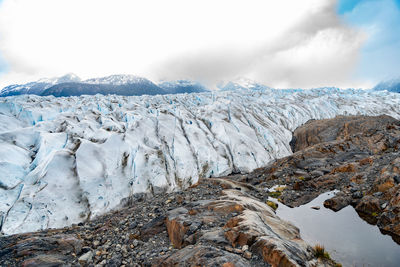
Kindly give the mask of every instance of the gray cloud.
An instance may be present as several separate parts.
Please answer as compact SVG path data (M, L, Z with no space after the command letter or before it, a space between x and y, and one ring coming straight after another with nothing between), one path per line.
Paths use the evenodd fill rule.
M226 47L204 50L189 54L184 54L168 60L154 70L159 77L187 78L198 79L211 84L221 80L232 80L242 75L270 85L282 85L290 87L310 87L335 85L336 86L346 86L352 79L353 70L357 63L361 46L364 39L362 34L342 23L335 12L336 6L335 1L330 1L320 8L309 12L298 25L283 33L278 39L268 40L259 44L255 44L253 48L248 50Z
M188 2L180 0L172 0L167 3L161 0L145 1L120 1L114 5L116 12L109 15L109 0L80 1L76 0L61 0L57 4L50 0L44 0L34 4L29 0L20 0L17 5L13 0L5 0L0 9L0 50L8 65L8 71L0 76L0 84L20 82L45 76L53 76L73 72L84 78L119 73L130 73L155 79L191 79L201 81L209 85L242 77L246 77L269 85L286 87L347 86L355 82L352 74L358 60L358 54L364 39L362 34L342 23L336 14L336 0L278 1L239 1L221 0L217 2L210 0ZM91 13L89 23L87 13L92 10L94 2L99 11ZM163 7L155 11L154 3ZM104 14L108 14L111 18L104 21ZM70 20L70 13L74 13L74 20Z

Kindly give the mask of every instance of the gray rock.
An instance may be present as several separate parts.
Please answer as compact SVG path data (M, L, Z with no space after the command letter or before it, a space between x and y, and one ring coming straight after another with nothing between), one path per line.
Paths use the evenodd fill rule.
M313 171L312 170L311 175L312 175L317 177L325 175L324 174L324 172L317 170Z
M357 191L353 193L352 196L353 198L357 199L361 199L363 196L362 192L358 191Z
M307 176L308 174L308 173L302 170L295 170L294 173L296 175L303 176Z
M229 243L225 238L223 230L217 230L213 231L207 231L202 235L201 240L213 242L217 244L228 245Z
M323 204L324 206L325 207L330 209L334 211L338 211L342 209L350 204L352 199L348 196L340 192L335 196L330 199L325 200Z
M91 262L93 257L93 251L88 251L88 252L79 257L78 261L82 264L86 264Z
M372 196L379 197L383 195L383 193L381 192L376 192L372 194L374 195Z

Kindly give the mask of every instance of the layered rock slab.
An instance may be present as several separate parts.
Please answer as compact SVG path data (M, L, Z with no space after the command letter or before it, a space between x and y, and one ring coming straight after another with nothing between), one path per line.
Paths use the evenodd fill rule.
M186 262L191 255L204 252L205 244L222 249L225 258L231 259L231 254L237 254L250 259L254 253L262 258L264 262L273 266L323 266L323 264L315 258L315 251L301 239L299 231L295 226L280 219L271 207L241 190L240 184L236 185L230 181L225 181L218 178L215 182L221 184L226 188L230 185L237 189L226 189L221 192L222 196L216 199L191 203L190 207L181 207L168 212L166 223L170 240L175 247L184 249L166 257L160 259L160 263L164 266L172 266L180 262ZM199 225L207 224L211 227L205 231L199 229ZM242 266L242 262L238 261L235 266ZM324 263L329 266L334 263L329 261Z

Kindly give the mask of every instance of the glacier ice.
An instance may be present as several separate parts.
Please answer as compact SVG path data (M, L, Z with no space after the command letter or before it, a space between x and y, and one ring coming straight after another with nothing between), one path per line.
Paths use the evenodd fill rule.
M64 226L80 222L116 208L135 193L146 192L158 193L183 188L195 183L201 178L227 175L233 173L245 173L266 165L272 160L292 154L289 145L293 130L309 120L329 118L339 115L373 115L386 114L400 119L400 95L384 91L342 90L331 88L308 90L276 90L268 88L253 90L241 89L189 94L128 97L111 95L107 96L100 95L58 98L29 95L13 96L0 99L0 225L2 234L10 234Z

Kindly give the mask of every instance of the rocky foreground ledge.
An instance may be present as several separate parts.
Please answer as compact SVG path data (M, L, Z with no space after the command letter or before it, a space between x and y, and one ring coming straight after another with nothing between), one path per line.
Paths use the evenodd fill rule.
M39 232L0 237L0 266L158 266L336 266L333 260L317 256L316 251L302 240L298 228L276 216L272 204L266 205L270 196L290 206L297 206L310 201L321 193L335 189L342 191L332 199L326 201L325 205L335 210L351 205L366 219L397 239L400 234L399 218L400 206L400 122L388 116L372 117L339 117L331 120L311 121L296 130L292 142L293 155L273 162L268 167L259 169L248 175L239 175L215 179L205 179L185 191L153 196L147 195L138 195L126 201L126 208L98 217L91 221L63 229L51 229ZM266 189L278 184L287 186L277 192L272 192Z
M155 197L142 195L131 200L131 205L118 211L99 217L92 221L62 229L53 229L39 232L0 237L0 266L173 266L334 266L333 260L316 258L314 249L302 240L298 229L293 225L279 219L272 208L264 203L269 194L261 194L257 188L227 179L205 179L197 185L185 191Z

